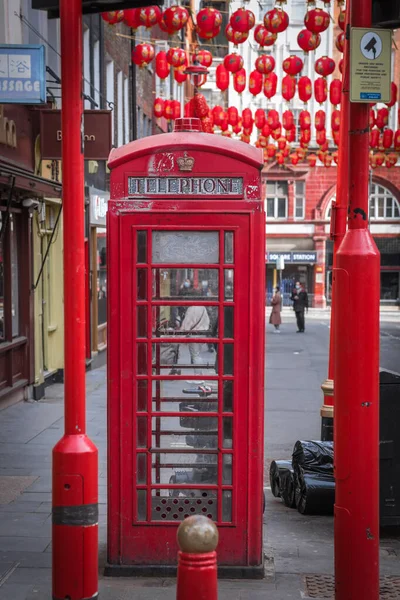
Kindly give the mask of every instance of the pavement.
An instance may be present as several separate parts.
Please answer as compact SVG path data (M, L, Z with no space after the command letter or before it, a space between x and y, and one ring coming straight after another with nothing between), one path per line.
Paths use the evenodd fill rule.
M57 384L46 389L46 397L39 402L24 402L0 411L0 600L46 600L51 598L51 449L63 434L63 385ZM269 325L267 335L265 438L266 473L272 459L289 458L296 439L319 439L321 425L319 411L322 401L321 384L326 378L329 323L322 312L310 311L306 321L306 334L297 334L293 312L284 310L282 334L273 334ZM287 508L270 494L268 478L266 474L266 511L264 517L264 548L266 559L266 578L260 581L238 580L219 580L219 600L287 600L334 598L331 594L333 579L333 517L301 516L296 510ZM116 579L103 577L106 549L106 372L104 367L87 373L87 416L88 434L99 449L99 596L101 600L174 600L176 596L175 579ZM381 366L398 365L400 360L400 319L396 317L382 322L381 339L386 344L381 359ZM397 576L400 586L400 538L386 535L381 540L381 576Z

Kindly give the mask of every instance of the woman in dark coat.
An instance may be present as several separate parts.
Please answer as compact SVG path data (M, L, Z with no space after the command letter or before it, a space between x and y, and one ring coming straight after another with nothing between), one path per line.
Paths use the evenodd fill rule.
M281 333L279 328L281 323L281 298L280 289L278 286L274 288L274 295L271 301L272 309L269 321L269 323L274 325L275 329L275 333Z

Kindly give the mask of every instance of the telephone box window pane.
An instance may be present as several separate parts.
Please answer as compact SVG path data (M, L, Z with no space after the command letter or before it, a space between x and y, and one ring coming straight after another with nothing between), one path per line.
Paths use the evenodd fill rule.
M142 375L147 374L147 344L145 343L140 343L138 344L137 345L137 374Z
M193 387L197 388L198 384L204 381L205 376L212 376L216 374L215 366L215 355L208 352L207 347L207 343L189 342L183 342L183 338L177 338L180 342L157 343L153 344L152 355L153 375L177 375L194 376ZM185 387L190 387L187 381ZM203 333L201 337L205 338Z
M231 454L224 454L223 457L223 484L228 485L232 485L232 473L233 455Z
M3 340L5 335L4 326L4 289L5 291L4 282L4 263L3 242L0 238L0 340ZM3 218L1 210L0 213L0 232L3 226Z
M277 200L278 204L278 208L277 217L280 218L284 218L287 216L286 211L286 198L278 198Z
M182 263L187 264L217 264L219 261L219 233L216 231L153 231L152 236L152 262L163 264L169 263L174 264Z
M157 314L157 319L153 326L153 337L217 337L218 335L218 306L161 306L156 306ZM211 334L211 324L213 324L213 331Z
M195 289L193 285L194 277L194 269L176 269L162 268L160 269L153 269L152 273L153 283L153 298L157 300L189 300L192 298L197 300L212 301L217 301L219 298L218 292L219 288L219 273L217 269L196 269L198 284Z
M141 380L137 381L137 410L140 411L147 411L147 393L148 387L147 380Z
M232 520L232 492L229 490L224 490L222 493L222 520L225 522L231 522Z
M187 410L191 412L218 412L218 381L206 380L200 387L181 380L157 380L152 383L153 411L166 412L182 412Z
M137 263L147 263L147 231L137 231Z
M147 269L137 269L137 300L146 300L147 298Z
M211 454L197 453L152 453L152 483L160 483L166 485L171 484L175 484L184 486L188 484L205 484L216 485L218 474L218 457L216 453Z
M233 232L225 232L225 245L224 243L225 249L225 260L224 258L225 263L233 263L234 261L233 239Z
M136 310L137 314L137 337L140 338L146 338L147 336L147 306L137 306Z
M233 393L233 382L232 380L228 380L223 382L223 411L226 412L233 412L233 402L234 398Z
M136 481L137 479L137 484L146 484L147 480L147 455L143 453L138 453L137 456L137 474Z
M227 307L224 307L224 337L227 338L233 338L234 336L234 308L231 306Z
M147 446L147 417L145 417L139 416L141 417L137 417L137 448L146 448Z
M191 414L174 417L153 417L152 422L152 448L173 449L179 448L183 452L189 450L212 449L217 449L218 445L218 417L196 417Z
M233 446L233 424L232 417L224 417L223 420L223 448L226 448L231 449Z
M225 289L224 296L226 301L231 301L233 300L234 292L234 271L231 269L226 269L224 273L225 282L224 280Z
M274 215L274 210L275 198L267 198L266 204L267 204L266 208L267 216L272 218L276 215Z
M224 351L224 362L223 360L224 375L233 375L234 367L234 351L233 344L225 344L223 345Z
M146 521L147 519L147 491L145 490L137 490L137 520L140 521Z
M152 490L152 521L182 521L186 518L195 514L202 514L215 521L217 520L217 491L204 489L198 490L172 489Z

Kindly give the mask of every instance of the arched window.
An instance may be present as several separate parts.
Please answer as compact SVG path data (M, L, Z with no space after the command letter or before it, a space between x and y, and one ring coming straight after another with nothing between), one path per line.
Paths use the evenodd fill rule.
M373 183L370 187L369 217L371 220L388 219L400 219L400 204L399 202L388 189L377 183ZM335 195L331 200L326 210L325 219L329 220L331 215L331 204L335 199Z

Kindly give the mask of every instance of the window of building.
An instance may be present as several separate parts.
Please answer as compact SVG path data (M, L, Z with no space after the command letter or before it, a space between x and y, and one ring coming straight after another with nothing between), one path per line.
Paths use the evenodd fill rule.
M106 92L107 102L112 105L108 107L113 110L111 119L112 131L112 137L113 145L115 145L114 128L114 121L115 117L114 104L115 100L114 89L114 63L112 60L108 60L106 68Z
M305 215L305 181L295 181L295 194L294 211L294 215L295 219L304 219Z
M84 94L89 97L91 96L91 88L90 65L90 33L89 29L85 29L83 36L83 65L84 87ZM84 109L92 109L90 101L85 99L84 104Z
M399 202L388 189L376 183L372 183L370 187L369 217L371 220L388 219L400 219L400 204ZM333 198L326 211L326 219L330 219L331 213L331 205L335 198Z
M259 2L259 21L263 22L264 17L265 13L273 9L275 4L274 0L261 0L261 2Z
M119 71L117 75L117 104L118 108L117 121L117 143L118 147L123 145L123 121L124 117L123 110L123 76L122 71Z
M288 195L288 186L287 182L281 181L271 181L267 182L266 205L266 212L267 218L283 219L287 217Z
M130 113L129 108L129 81L126 76L124 79L124 143L128 143L130 138L130 126L129 117Z
M292 23L303 23L305 14L304 7L304 0L291 0L291 4L290 19Z
M101 109L100 96L100 44L97 40L94 45L93 59L94 63L94 83L93 81L94 89L94 99L97 105L96 109L97 108Z
M98 325L101 325L107 322L107 266L106 243L106 234L102 230L98 229L97 238L97 251L98 273L97 287L98 303Z
M19 246L21 234L20 231L20 215L12 213L7 214L5 211L0 211L0 341L12 341L12 339L20 335L20 306L21 294L19 276L19 265L20 257Z

